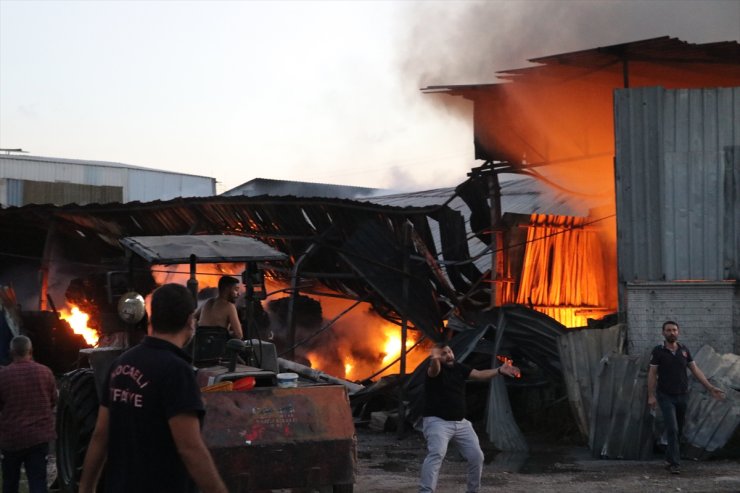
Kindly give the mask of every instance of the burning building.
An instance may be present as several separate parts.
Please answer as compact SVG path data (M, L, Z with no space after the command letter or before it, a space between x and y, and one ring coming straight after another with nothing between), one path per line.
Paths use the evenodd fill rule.
M740 334L737 297L733 293L738 274L737 157L737 87L740 83L740 45L736 42L689 44L669 36L531 59L535 66L498 72L501 83L463 86L430 86L423 91L461 96L473 102L475 157L493 163L493 171L532 175L555 184L591 211L585 219L531 217L528 239L534 240L543 227L552 228L568 223L569 234L579 230L578 221L598 229L599 242L584 240L590 253L576 255L573 242L563 236L548 248L547 242L528 242L517 301L525 304L531 295L534 306L562 321L554 308L572 306L578 311L620 305L620 320L630 322L632 349L637 352L647 349L654 338L650 334L666 315L685 319L692 324L700 322L696 341L705 340L709 322L690 315L692 311L706 311L720 317L725 334L709 340L724 350L733 350L732 331ZM580 283L562 278L561 266L578 265L585 258L590 272ZM677 300L663 304L664 313L648 313L646 293L657 291L657 298ZM725 303L713 310L700 301L681 312L679 304L698 299L706 302L718 294ZM546 289L525 286L536 273L554 283ZM494 281L507 278L504 264L499 261ZM700 281L695 292L687 288L687 281ZM503 300L511 298L505 285ZM661 87L655 90L637 88Z
M399 195L353 199L301 196L261 196L197 197L138 203L52 206L34 205L0 210L0 229L5 239L0 257L0 282L14 285L23 304L51 310L63 300L98 308L90 323L104 334L114 325L106 316L118 295L131 286L119 285L129 272L139 276L135 287L144 294L173 274L187 276L187 265L160 273L124 258L121 237L196 234L228 234L255 237L290 257L288 263L266 265L266 301L248 328L258 337L273 335L283 356L308 363L348 379L367 381L390 371L404 374L426 356L425 344L458 333L456 353L467 356L477 352L484 364L496 365L498 356L512 357L532 370L526 376L541 389L541 409L559 400L553 382L564 385L557 339L613 312L637 314L634 306L649 306L655 282L686 281L696 273L677 261L674 271L656 267L670 257L658 255L678 232L665 227L673 203L651 194L653 184L670 191L667 171L674 155L658 144L667 130L671 107L681 110L672 117L698 126L699 115L723 123L704 127L704 142L715 138L718 168L698 168L724 178L696 192L708 212L687 225L711 219L712 210L722 211L722 249L704 265L728 264L720 270L697 271L701 280L718 283L720 293L731 300L737 276L737 155L737 117L738 108L737 89L706 91L702 112L669 101L697 98L685 88L639 92L636 86L690 87L739 85L740 77L738 43L691 45L667 37L532 60L539 66L502 72L503 84L427 88L426 92L441 92L470 99L474 102L475 157L484 160L458 187ZM215 274L239 275L242 268L228 265L198 275L200 285L212 287ZM492 388L489 410L506 416L506 388ZM721 184L725 192L721 209L710 209L710 195ZM735 301L728 330L740 318ZM665 124L640 127L636 122L656 122L662 114ZM704 251L695 243L699 229L692 229L692 251ZM613 90L628 87L618 94L615 126ZM641 241L657 231L661 241ZM661 312L645 318L647 328ZM646 166L654 155L658 168ZM488 423L505 423L489 416Z

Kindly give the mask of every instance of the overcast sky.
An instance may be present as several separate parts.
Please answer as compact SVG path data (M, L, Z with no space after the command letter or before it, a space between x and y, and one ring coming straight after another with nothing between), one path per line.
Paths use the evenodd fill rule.
M697 43L740 39L740 1L537 1L441 2L279 1L261 2L0 0L0 148L22 148L34 155L109 161L216 177L221 192L256 177L348 184L403 190L436 188L461 183L473 162L471 107L450 97L420 94L419 88L429 85L493 82L497 70L526 66L529 58L666 35Z

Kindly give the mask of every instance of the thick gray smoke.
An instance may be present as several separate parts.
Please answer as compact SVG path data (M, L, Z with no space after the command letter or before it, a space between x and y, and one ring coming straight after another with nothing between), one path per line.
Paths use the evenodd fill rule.
M528 66L526 59L669 35L693 43L740 40L740 2L733 0L719 1L715 0L583 1L554 0L530 1L499 0L482 2L420 2L408 6L408 20L402 43L406 51L400 60L403 76L418 79L419 86L490 83L495 81L495 71Z

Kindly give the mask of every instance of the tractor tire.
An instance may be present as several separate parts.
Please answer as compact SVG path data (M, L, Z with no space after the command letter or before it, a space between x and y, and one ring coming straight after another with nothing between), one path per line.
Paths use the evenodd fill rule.
M96 423L99 405L93 370L89 368L81 368L65 374L60 381L60 386L56 420L57 432L56 453L58 486L61 493L77 493L84 459Z
M353 484L337 484L333 485L333 493L352 493L353 491Z

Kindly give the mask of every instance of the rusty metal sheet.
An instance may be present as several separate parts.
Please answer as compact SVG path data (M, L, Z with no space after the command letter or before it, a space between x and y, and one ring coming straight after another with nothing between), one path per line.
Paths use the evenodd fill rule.
M568 394L568 398L576 421L580 431L584 437L588 437L591 424L592 399L603 356L615 352L621 354L624 350L626 335L626 325L617 325L607 329L583 330L570 330L558 338L558 345L563 374Z
M294 488L310 488L329 485L354 483L356 468L356 438L346 390L342 386L324 385L293 388L258 388L243 392L215 392L202 394L206 405L206 415L202 432L205 441L230 492L237 493L265 489Z
M720 449L730 440L740 423L740 356L731 353L719 354L710 345L704 345L694 356L695 362L713 384L725 390L726 396L724 400L719 401L712 398L698 381L691 379L692 386L687 410L686 421L683 434L688 446L686 453L691 458L703 458L710 455Z
M589 444L593 457L636 460L650 458L653 449L652 432L652 420L647 411L647 368L650 354L639 356L612 354L604 358L595 385L591 415Z
M601 458L644 459L652 457L654 437L660 438L663 432L663 419L659 411L655 419L650 416L647 406L647 369L651 351L647 351L642 356L612 355L604 359L594 392L589 443L593 455ZM720 354L706 344L696 354L694 359L710 381L726 391L726 399L719 401L713 399L696 379L690 378L691 384L690 395L682 438L687 445L683 453L690 458L706 458L724 447L740 425L740 356L733 354Z

